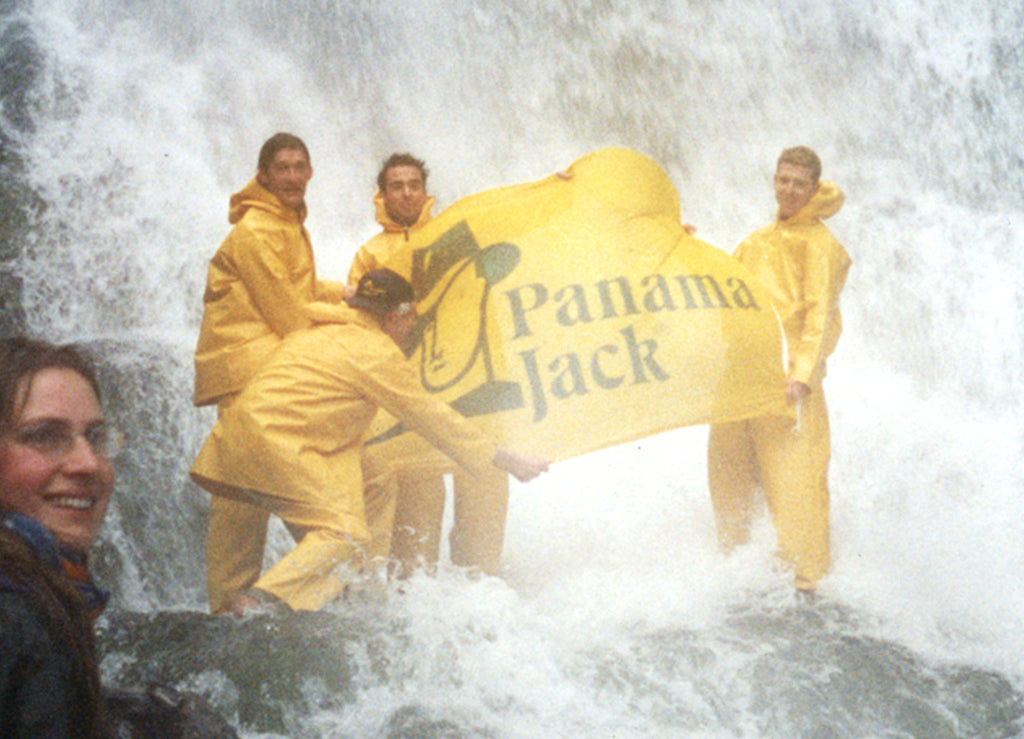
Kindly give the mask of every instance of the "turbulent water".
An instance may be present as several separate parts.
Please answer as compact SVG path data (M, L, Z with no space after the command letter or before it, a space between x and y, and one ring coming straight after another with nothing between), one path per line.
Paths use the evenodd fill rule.
M249 737L851 737L870 738L1015 737L1024 734L1024 433L1020 420L1024 301L1024 9L1012 3L942 0L816 2L555 0L379 3L370 1L0 1L0 193L3 203L0 273L3 321L55 340L85 340L103 353L109 411L131 435L97 565L116 602L101 626L105 677L111 684L156 680L205 693ZM376 230L369 201L380 161L393 150L412 150L431 166L430 187L442 207L480 189L541 178L601 145L628 146L657 159L679 189L683 212L705 239L728 250L773 214L770 175L779 149L802 142L817 149L848 201L829 225L855 260L843 298L845 332L826 380L833 421L833 569L816 604L794 603L784 574L773 570L771 527L762 523L751 546L726 559L716 552L704 470L705 429L686 429L559 464L540 481L512 488L503 579L472 580L453 570L354 596L329 612L236 624L201 615L205 495L187 483L187 468L213 417L190 407L191 368L206 262L225 235L227 197L252 175L259 144L278 129L296 132L310 145L315 171L308 193L309 221L322 277L341 279L357 247Z

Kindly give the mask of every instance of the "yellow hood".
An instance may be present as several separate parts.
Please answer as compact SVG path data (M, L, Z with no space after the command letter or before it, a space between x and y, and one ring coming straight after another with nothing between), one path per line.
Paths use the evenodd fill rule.
M406 231L407 227L401 225L394 221L388 214L385 206L383 193L378 191L373 198L376 214L376 220L383 228L385 232L392 233L398 233ZM420 228L431 219L431 209L435 202L434 196L428 196L421 211L417 222L408 228L414 230Z
M305 206L298 212L283 205L275 195L258 183L258 179L254 178L239 191L231 196L229 203L229 223L233 225L239 222L248 210L253 208L266 211L288 221L301 224L305 220L307 213Z
M819 184L818 190L801 210L787 220L787 223L796 224L809 223L817 219L827 219L838 213L844 202L845 196L841 189L832 181L822 180Z

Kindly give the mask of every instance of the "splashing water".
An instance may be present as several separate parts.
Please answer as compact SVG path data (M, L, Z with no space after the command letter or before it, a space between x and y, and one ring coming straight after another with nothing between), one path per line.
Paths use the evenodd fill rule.
M990 2L820 3L554 1L383 4L367 2L166 2L38 0L0 5L4 105L1 120L6 235L0 254L0 287L14 279L25 327L52 340L88 340L103 351L109 411L132 436L98 561L119 606L100 629L108 681L162 680L205 692L251 737L1019 737L1024 713L1024 483L1020 391L1024 361L1024 164L1015 133L1024 127L1024 9ZM717 554L705 480L705 429L685 429L560 464L538 482L513 488L505 550L506 578L473 580L452 569L387 587L386 598L353 599L327 613L234 624L202 616L205 495L187 483L187 468L213 417L190 407L191 368L206 262L227 232L226 199L254 173L258 145L276 130L294 131L309 143L316 172L307 195L320 275L341 280L358 246L376 231L370 203L378 163L392 151L412 150L431 167L430 187L442 206L481 189L544 177L601 145L629 146L654 157L674 179L685 219L726 251L773 215L770 175L779 149L801 142L816 148L848 202L829 225L855 261L843 298L845 332L827 379L833 426L833 570L816 605L793 603L785 574L774 570L771 526L762 521L752 544L728 559Z

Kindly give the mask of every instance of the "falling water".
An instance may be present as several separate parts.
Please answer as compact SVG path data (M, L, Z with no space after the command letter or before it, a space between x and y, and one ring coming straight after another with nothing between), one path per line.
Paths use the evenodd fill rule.
M560 0L376 3L234 1L10 0L0 3L0 199L0 309L5 329L88 343L102 354L109 413L131 432L131 447L119 464L118 492L95 559L117 605L100 626L107 682L158 680L205 693L248 737L1015 737L1024 732L1024 483L1020 392L1024 362L1024 161L1017 141L1024 126L1024 8L981 0L821 3ZM797 604L771 561L772 531L762 523L752 544L728 559L717 554L705 484L704 429L685 429L560 464L542 480L512 489L504 578L473 580L450 568L316 614L270 622L226 623L202 614L205 495L187 482L187 468L213 417L190 406L191 364L207 261L227 232L227 200L253 173L259 144L278 129L296 132L309 143L316 172L307 196L320 275L341 280L357 247L377 230L369 203L378 164L392 150L412 150L431 166L430 187L442 206L484 188L538 179L603 145L630 146L658 160L679 190L684 215L705 239L727 250L773 215L770 178L779 149L802 142L817 149L848 203L829 224L855 261L843 299L845 331L827 380L833 423L833 571L814 606Z

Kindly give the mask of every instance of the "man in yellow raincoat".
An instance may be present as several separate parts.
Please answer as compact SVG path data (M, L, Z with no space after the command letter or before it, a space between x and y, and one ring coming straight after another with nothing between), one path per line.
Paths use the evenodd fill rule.
M289 333L271 359L220 418L199 453L192 470L192 479L217 497L246 501L280 517L299 541L296 547L257 580L252 588L225 604L225 611L239 615L262 604L282 602L293 609L316 610L337 596L346 584L342 565L359 566L371 535L365 517L362 454L364 436L379 406L384 408L475 474L486 474L494 465L526 482L547 468L547 461L506 452L480 432L474 424L425 391L418 381L413 367L399 349L417 319L410 283L389 269L368 271L361 279L344 321ZM378 497L394 496L393 477L384 473L365 485L391 491Z
M426 186L428 172L423 161L408 154L394 153L385 161L378 175L378 191L373 199L377 220L384 230L361 247L354 260L348 276L348 285L353 288L366 272L382 266L396 248L429 222L435 198L428 194ZM509 494L508 477L497 468L476 477L456 466L453 471L454 519L450 539L450 556L453 564L475 568L492 576L499 572ZM445 499L445 488L442 473L429 469L399 469L398 474L399 491L390 550L392 558L399 563L402 572L408 573L421 562L429 568L437 563Z
M757 487L762 489L777 532L781 557L794 571L796 588L801 591L813 591L830 566L828 467L830 452L829 422L822 384L826 371L826 359L835 348L842 328L838 302L852 261L822 222L839 211L845 196L833 182L820 181L821 163L816 154L805 146L783 150L773 180L778 207L778 220L746 237L734 254L766 289L782 324L788 350L787 399L796 406L795 418L768 417L711 426L708 454L709 484L721 546L727 551L748 540Z
M202 322L195 355L194 405L216 404L221 415L286 335L317 323L342 321L342 284L317 280L310 237L303 225L306 216L305 191L313 172L307 147L299 137L279 132L262 144L255 178L230 198L229 215L232 230L209 263ZM264 510L224 498L215 498L211 504L207 558L208 595L212 612L219 611L226 597L249 588L260 574L268 517Z

